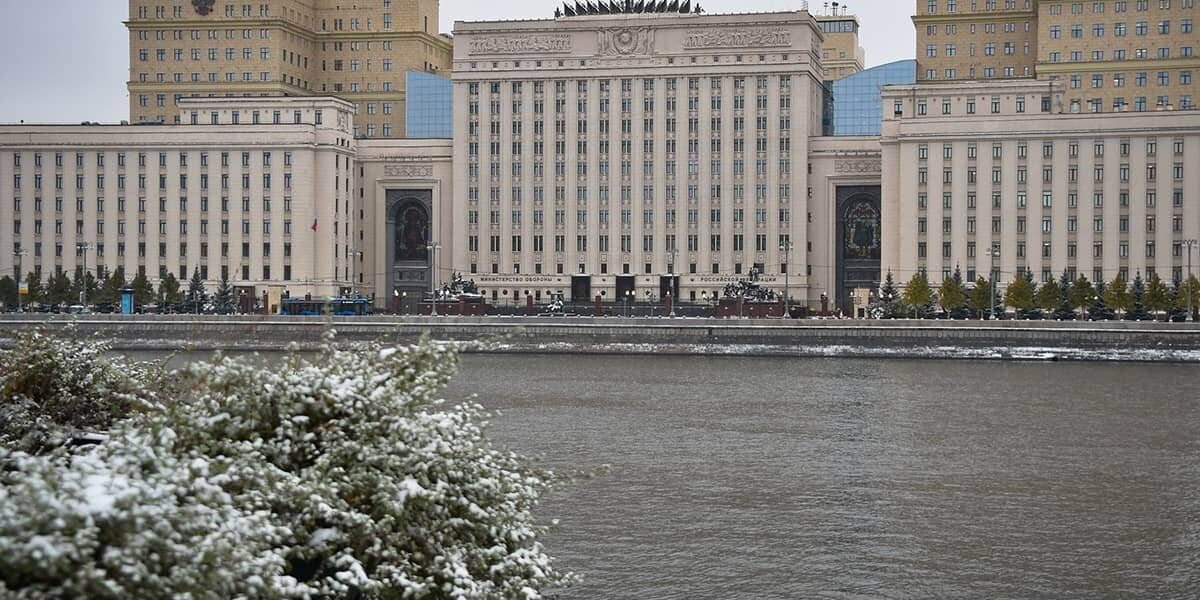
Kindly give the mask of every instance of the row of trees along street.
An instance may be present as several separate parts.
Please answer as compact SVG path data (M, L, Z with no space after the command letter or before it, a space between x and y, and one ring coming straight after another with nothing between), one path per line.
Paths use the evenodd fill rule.
M1166 283L1153 272L1145 282L1138 273L1130 285L1121 275L1109 282L1090 282L1083 274L1073 279L1065 271L1059 279L1036 284L1030 271L1020 273L1002 290L986 278L980 277L970 284L965 283L958 268L935 290L924 271L914 274L901 291L897 288L892 272L888 272L871 306L870 314L875 318L989 318L993 315L1003 318L1074 320L1185 320L1189 306L1195 312L1200 306L1200 281L1193 275L1185 282Z
M198 270L194 269L185 289L180 281L171 272L160 280L156 289L142 271L131 280L127 280L124 269L119 267L111 271L100 269L98 275L77 269L71 277L64 270L53 273L43 281L41 271L31 271L19 282L9 275L0 278L0 309L15 310L18 305L18 294L21 287L27 288L27 293L21 297L21 303L27 311L42 307L79 304L85 290L88 303L108 312L118 312L123 288L133 289L135 309L139 311L152 306L161 311L188 313L209 312L228 314L235 312L237 305L233 288L227 277L222 278L211 297Z

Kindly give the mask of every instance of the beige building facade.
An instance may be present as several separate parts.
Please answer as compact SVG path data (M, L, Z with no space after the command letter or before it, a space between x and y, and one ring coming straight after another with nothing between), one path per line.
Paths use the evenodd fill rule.
M451 139L440 140L360 140L357 146L356 198L357 222L356 248L360 262L356 270L355 291L369 297L374 297L378 308L391 308L403 313L415 313L424 293L434 285L449 282L459 270L449 259L458 242L452 235L453 214L456 209L451 200L454 177Z
M936 283L950 276L956 267L969 279L998 269L1000 286L1006 286L1017 273L1030 271L1039 282L1058 277L1064 272L1098 281L1156 273L1166 281L1182 279L1188 264L1186 240L1200 238L1200 112L1155 112L1095 115L1063 113L1061 98L1066 94L1060 83L1019 81L892 86L884 92L885 113L882 146L884 248L882 266L903 282L921 269Z
M1195 109L1200 87L1194 78L1200 75L1200 35L1194 28L1200 14L1192 0L1116 0L1080 2L1040 2L1038 6L1038 52L1036 72L1039 79L1063 81L1066 105L1069 112L1108 112Z
M641 300L672 296L700 302L719 296L725 285L758 274L760 283L805 304L836 303L844 277L837 268L839 209L851 187L867 185L877 219L879 164L876 138L820 139L825 77L822 25L806 12L732 15L654 14L491 23L460 23L455 82L455 140L373 139L362 135L363 105L277 89L246 97L242 88L179 98L167 125L12 127L4 146L13 210L0 211L0 242L26 252L23 270L72 270L90 258L89 268L144 270L151 279L198 270L211 286L225 274L239 287L325 296L351 292L374 296L377 306L414 310L424 291L462 272L496 302L542 301L553 295L617 302L634 291ZM279 20L281 29L354 29L353 25L320 23L321 13L294 4L251 7L251 16ZM131 36L142 29L137 19L245 18L243 7L214 4L209 14L131 4ZM308 94L320 93L318 79L287 79ZM63 189L47 190L50 173L62 173ZM285 63L302 62L300 48L288 48ZM854 40L852 66L861 69L861 49Z
M456 269L479 277L485 292L496 297L552 289L579 301L666 296L699 301L757 270L766 285L781 290L785 278L796 299L818 294L809 287L810 263L824 264L806 252L810 235L807 160L810 137L820 132L822 109L821 33L815 19L805 12L728 15L638 14L456 24L454 74L454 200L451 261Z
M917 81L984 80L1034 76L1037 59L1038 26L1036 0L917 0L913 20L916 30Z
M130 78L128 82L131 123L178 123L180 99L198 97L263 96L337 96L354 104L357 110L355 138L400 138L404 136L405 74L411 70L445 75L449 69L452 42L437 33L438 0L361 0L353 3L330 0L262 0L252 4L212 0L129 0Z
M678 299L703 303L721 295L726 285L757 275L761 284L813 309L860 308L888 270L901 282L924 270L936 284L958 268L969 279L999 271L1001 288L1026 269L1042 280L1068 272L1107 282L1117 275L1185 276L1191 240L1200 236L1200 111L1150 109L1105 115L1078 109L1070 78L996 77L979 82L942 77L884 89L882 137L822 137L828 67L821 21L802 11L727 15L680 13L578 15L536 20L456 23L453 68L453 139L390 139L362 136L363 103L306 95L181 97L167 125L1 126L0 136L0 272L12 273L20 254L23 271L72 271L78 266L185 278L197 269L211 287L225 274L241 289L318 296L358 293L373 297L377 307L413 312L426 291L461 273L496 303L544 302L558 294L576 302ZM1035 23L1044 4L988 3L1002 19ZM319 12L297 13L296 2L267 10L319 30ZM930 24L946 16L946 0L928 13Z
M835 310L840 307L845 314L855 314L854 307L867 304L859 291L877 288L880 277L883 237L881 197L882 164L879 137L820 137L811 139L808 158L810 199L808 204L809 238L803 249L812 274L809 280L811 291L805 299L811 308Z
M822 59L825 81L835 81L864 70L865 52L859 38L860 25L856 16L845 14L831 15L816 15L817 24L823 34Z
M129 279L141 271L155 283L169 272L184 281L197 269L211 289L225 275L240 289L278 293L332 295L349 286L358 220L352 207L355 146L352 134L353 105L331 98L182 99L179 111L205 115L200 125L0 126L0 248L0 272L13 273L18 259L23 272L39 271L44 279L52 273L86 266L88 271L123 269ZM255 112L284 115L279 123L234 124L234 115Z
M917 0L914 18L917 38L918 82L963 81L1026 78L1063 82L1066 112L1110 112L1195 109L1198 87L1195 77L1200 73L1200 35L1194 30L1198 14L1194 0Z

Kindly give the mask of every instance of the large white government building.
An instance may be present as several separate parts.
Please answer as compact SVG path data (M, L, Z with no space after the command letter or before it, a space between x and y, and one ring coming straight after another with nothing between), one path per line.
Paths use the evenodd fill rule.
M225 276L240 286L280 286L300 281L314 294L334 294L349 267L352 214L350 205L354 151L351 133L352 105L333 98L184 99L180 103L182 126L76 125L0 126L0 239L10 274L15 259L23 259L22 271L47 274L59 270L123 268L128 277L143 271L153 280L170 273L184 280L196 269L210 283Z
M1007 285L1017 273L1031 272L1036 282L1056 279L1063 273L1109 282L1121 275L1126 281L1156 273L1166 282L1185 279L1189 252L1198 267L1195 244L1200 234L1200 111L1174 111L1062 114L1062 83L1015 80L1006 82L925 84L889 87L884 93L883 151L884 231L883 264L905 279L917 270L926 270L934 282L950 277L955 267L972 279L997 271L1000 285Z
M698 13L690 4L611 2L600 6L568 5L551 18L455 24L451 81L411 73L405 100L408 138L372 139L355 135L355 104L327 97L181 97L177 125L2 125L0 135L0 272L72 270L80 266L186 277L196 268L211 286L224 275L247 292L326 296L350 292L374 296L378 307L412 306L430 286L460 272L501 303L561 293L578 302L673 298L701 302L754 272L762 284L812 308L858 309L888 270L901 282L924 270L936 284L959 268L967 278L998 272L1001 288L1025 269L1044 280L1067 272L1102 280L1155 272L1166 280L1184 278L1200 229L1200 110L1070 114L1062 81L1025 79L917 83L909 65L907 79L885 81L905 68L868 69L837 83L826 80L826 27L807 11L718 15ZM831 110L849 110L834 88L870 95L874 109L856 117L879 125L868 135L835 135Z
M489 287L509 288L511 294L569 275L573 299L620 298L630 291L658 298L670 292L691 301L755 270L775 276L788 266L779 248L793 243L792 264L801 266L789 281L800 291L809 287L805 247L810 240L807 160L810 137L820 132L822 98L821 35L814 19L804 12L721 15L678 13L583 15L540 20L456 24L454 65L455 165L452 261Z

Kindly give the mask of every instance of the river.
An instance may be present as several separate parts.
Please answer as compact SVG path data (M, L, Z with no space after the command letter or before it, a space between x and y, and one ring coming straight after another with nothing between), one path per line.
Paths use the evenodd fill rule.
M455 401L477 392L480 404L500 414L492 418L491 437L498 445L539 458L539 464L560 470L609 468L606 473L562 487L545 497L538 516L561 521L546 539L548 550L583 581L558 593L558 598L990 598L1195 598L1200 596L1200 366L1160 364L1049 363L648 356L546 356L468 355L445 397Z

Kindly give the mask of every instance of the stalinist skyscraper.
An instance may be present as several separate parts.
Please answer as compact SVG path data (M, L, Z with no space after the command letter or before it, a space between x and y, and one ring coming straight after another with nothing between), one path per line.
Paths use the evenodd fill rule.
M438 0L373 0L350 3L331 0L260 0L252 4L212 0L129 0L130 78L128 83L131 123L161 122L169 125L179 119L178 99L190 97L257 96L336 96L356 104L356 138L396 138L404 136L405 77L408 70L449 75L452 42L437 32Z

